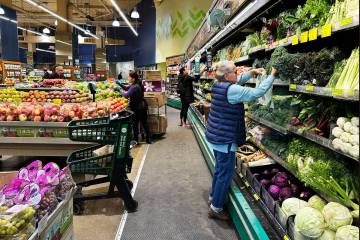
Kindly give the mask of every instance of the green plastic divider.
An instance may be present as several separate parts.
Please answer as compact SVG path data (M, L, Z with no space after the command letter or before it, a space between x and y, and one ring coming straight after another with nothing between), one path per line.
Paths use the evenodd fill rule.
M240 239L245 240L268 240L269 238L261 224L249 205L238 187L235 182L231 183L229 198L230 200L227 206L228 209L236 230ZM207 141L205 137L205 130L203 126L192 111L193 110L189 109L188 117L193 125L193 131L198 142L207 164L212 175L213 174L215 165L215 158L212 149L210 145Z
M177 99L169 98L167 100L167 105L174 108L179 109L181 109L181 101Z

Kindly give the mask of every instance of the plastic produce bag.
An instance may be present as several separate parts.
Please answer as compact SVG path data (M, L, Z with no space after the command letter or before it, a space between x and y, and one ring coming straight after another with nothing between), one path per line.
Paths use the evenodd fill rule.
M71 171L70 171L69 167L65 167L60 173L59 180L60 178L60 183L57 187L56 190L56 194L58 199L61 200L65 199L65 198L67 194L75 185L75 183L71 175Z
M273 87L271 87L263 96L258 99L258 103L264 106L269 106L269 108L274 108L274 105L272 101L272 95L273 95L272 91ZM267 79L268 75L265 73L261 74L260 74L255 78L256 82L256 87L258 87L263 81Z
M31 228L29 232L33 233L34 229L30 227L33 226L35 213L35 209L27 205L16 205L5 212L0 215L0 239L28 239L26 238L19 238L24 234L23 229ZM28 233L24 235L29 235Z

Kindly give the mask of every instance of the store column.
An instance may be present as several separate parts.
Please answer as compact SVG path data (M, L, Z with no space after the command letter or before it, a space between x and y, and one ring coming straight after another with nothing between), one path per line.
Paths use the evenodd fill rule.
M8 18L9 20L0 19L1 43L1 59L11 61L18 61L19 59L18 40L18 36L17 23L15 23L11 21L10 20L15 20L15 22L17 18L16 11L4 6L2 6L5 12L4 17Z

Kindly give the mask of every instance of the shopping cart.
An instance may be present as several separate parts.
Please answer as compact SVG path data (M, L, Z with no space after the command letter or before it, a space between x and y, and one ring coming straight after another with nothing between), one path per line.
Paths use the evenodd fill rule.
M128 212L136 211L138 204L132 197L130 192L134 184L128 179L126 174L130 172L133 160L129 153L130 147L130 142L132 135L131 126L133 112L126 110L106 117L71 121L68 125L69 137L72 141L90 142L99 143L93 146L76 151L69 155L67 162L70 168L73 173L90 174L104 177L77 183L78 190L74 198L74 213L81 214L84 209L84 201L89 200L112 198L119 197L123 199ZM109 187L107 192L83 195L81 188L109 182ZM112 151L99 154L99 150L111 146ZM115 185L117 189L115 192Z

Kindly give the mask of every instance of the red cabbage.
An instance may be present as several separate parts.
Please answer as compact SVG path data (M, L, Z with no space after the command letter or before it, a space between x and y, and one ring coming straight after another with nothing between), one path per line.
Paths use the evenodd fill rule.
M300 189L298 185L292 183L291 185L290 183L290 185L293 195L297 197L299 195L300 191Z
M276 174L272 179L273 184L274 184L280 187L285 187L289 185L289 182L287 178L280 172L281 173Z
M276 185L270 185L269 189L268 190L269 194L273 197L274 200L277 200L279 196L280 191L280 187Z
M288 198L294 197L293 196L292 189L289 187L285 187L281 189L279 193L279 200L283 201L284 200Z
M262 172L261 176L262 175L265 177L270 176L268 175L272 175L271 174L270 170L266 169Z
M267 179L263 179L261 180L260 181L260 185L265 186L263 187L268 187L271 183L271 181Z
M300 199L305 200L303 201L308 201L309 199L313 194L311 191L312 190L305 189L307 190L303 190L300 194Z

